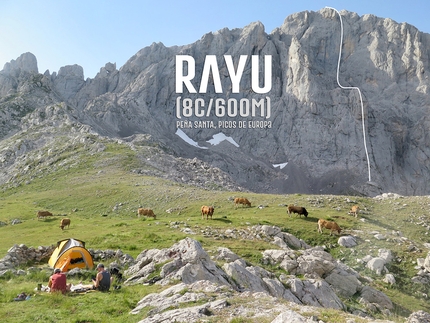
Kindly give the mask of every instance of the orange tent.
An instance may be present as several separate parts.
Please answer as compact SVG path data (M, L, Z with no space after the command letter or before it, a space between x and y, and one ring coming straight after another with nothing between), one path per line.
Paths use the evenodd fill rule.
M62 270L62 272L66 272L74 268L85 268L92 269L94 265L92 257L88 250L85 247L85 242L77 239L69 238L57 242L57 246L50 258L48 264L53 268L58 268Z

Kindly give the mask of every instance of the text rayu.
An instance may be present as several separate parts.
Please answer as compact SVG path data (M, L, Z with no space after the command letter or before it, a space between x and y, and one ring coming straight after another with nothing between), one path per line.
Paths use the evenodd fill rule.
M189 93L198 93L191 82L195 76L195 59L189 55L176 55L176 93L184 93L184 84ZM264 94L270 92L272 85L272 59L271 55L264 55L264 87L259 87L259 55L251 55L251 87L254 92L258 94ZM199 87L199 93L206 93L211 73L216 94L217 93L223 93L219 69L216 57L216 55L206 55ZM231 55L223 55L232 85L232 93L239 93L240 84L248 56L249 55L240 55L239 62L235 71L233 60ZM184 63L187 62L187 74L184 76Z

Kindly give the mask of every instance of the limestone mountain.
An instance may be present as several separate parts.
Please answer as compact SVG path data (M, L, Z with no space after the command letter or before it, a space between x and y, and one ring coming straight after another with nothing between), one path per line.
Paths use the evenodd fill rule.
M429 126L429 83L430 35L419 31L413 26L368 14L362 16L346 11L341 12L344 30L339 78L341 85L360 87L363 96L364 112L362 116L358 91L341 89L336 81L341 29L339 17L334 10L326 8L316 12L300 12L287 17L282 25L268 34L259 21L239 29L224 29L206 34L190 45L169 47L157 42L139 51L119 69L112 63L107 63L93 79L85 79L82 67L75 65L62 67L58 72L39 74L34 54L26 53L6 65L0 73L0 163L2 167L1 184L13 179L18 163L22 165L30 152L41 151L58 132L72 140L88 134L123 140L134 146L144 136L146 143L159 147L159 153L168 158L192 159L221 171L231 187L236 186L259 192L286 193L362 194L373 195L388 191L408 195L425 195L430 193L429 178L430 143L427 134ZM181 55L194 58L196 76L189 82L198 92L187 90L177 94L175 78L177 74L177 58ZM259 106L254 116L231 106L230 116L225 106L224 114L217 116L215 109L208 111L207 106L219 99L236 103L270 103L271 113L260 116ZM241 54L246 56L239 90L234 88L226 56L231 57L237 72ZM264 56L271 56L270 92L260 93L254 90L253 76L257 68L260 82L255 86L262 88L266 85ZM216 68L209 69L210 77L205 93L199 91L209 55L216 56ZM363 116L368 147L372 182L368 182L366 155L363 145ZM163 171L180 173L180 162L164 167ZM178 109L186 98L195 105L191 110ZM196 102L205 102L203 111L195 108ZM230 122L230 126L219 127L219 121ZM259 57L259 65L251 59L252 54ZM188 126L178 125L177 121L188 121ZM239 122L247 125L239 129Z

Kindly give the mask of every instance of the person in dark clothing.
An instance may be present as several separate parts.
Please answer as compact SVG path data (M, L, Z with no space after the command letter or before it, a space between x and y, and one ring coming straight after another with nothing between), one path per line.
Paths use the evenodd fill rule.
M101 291L109 291L112 280L112 276L109 272L105 270L104 265L100 263L100 264L97 265L97 273L96 278L97 279L93 280L94 289Z

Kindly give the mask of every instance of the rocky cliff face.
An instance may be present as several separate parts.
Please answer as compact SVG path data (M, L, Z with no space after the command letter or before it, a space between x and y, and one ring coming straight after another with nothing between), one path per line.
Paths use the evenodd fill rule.
M267 34L259 21L241 29L225 29L206 34L193 44L168 48L157 42L142 49L118 70L115 64L107 63L93 79L84 80L82 67L76 65L63 67L58 73L38 74L36 58L30 52L7 64L0 73L0 97L1 139L31 127L32 121L26 116L56 104L63 104L69 119L87 125L93 132L104 136L127 138L136 134L146 134L176 157L197 158L223 170L241 186L260 192L289 193L295 192L337 194L341 193L375 195L383 191L397 192L406 195L429 195L429 141L426 134L430 121L427 111L429 104L429 65L430 35L421 32L411 25L369 15L362 16L346 11L341 12L344 24L344 35L339 80L342 85L359 87L363 95L365 128L371 168L372 183L368 182L366 155L364 151L361 107L357 91L340 89L336 81L336 73L340 41L340 26L338 14L329 8L315 12L302 12L287 17L283 25ZM188 118L180 108L181 120L177 118L178 97L196 102L201 98L208 106L210 100L224 99L239 103L243 100L270 103L271 115L260 116L258 107L255 116L243 114L216 116L214 110L200 118L194 109ZM175 84L177 55L188 55L195 60L195 78L190 82L198 92L208 55L216 55L221 90L215 87L217 77L213 70L205 93L178 93ZM264 55L270 56L272 69L270 92L259 94L253 90L252 75L258 68L260 79L259 87L264 88ZM224 55L231 55L237 72L240 55L247 55L239 91L235 91ZM186 141L177 135L178 120L191 122L178 126L190 139ZM213 138L220 133L231 138L236 145L228 141L218 142ZM219 127L219 121L235 122L237 127ZM251 61L251 54L260 57L258 66ZM238 128L239 122L245 122L248 128Z

